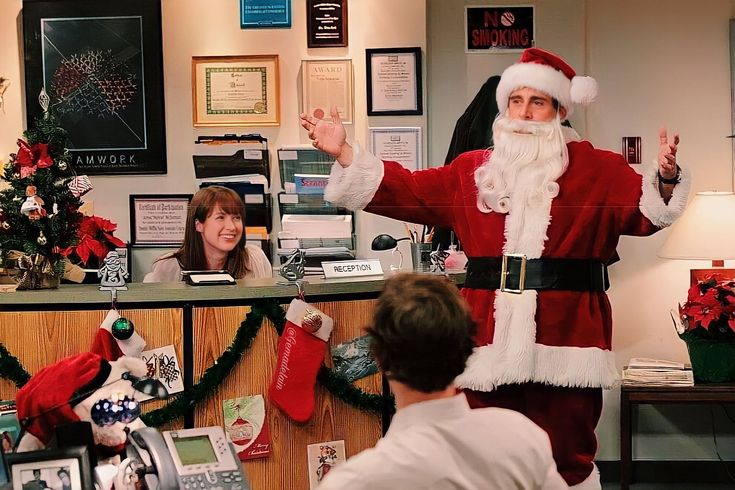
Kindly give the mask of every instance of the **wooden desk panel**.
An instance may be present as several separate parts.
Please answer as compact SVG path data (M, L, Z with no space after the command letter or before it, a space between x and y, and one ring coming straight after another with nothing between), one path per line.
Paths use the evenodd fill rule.
M222 402L224 398L254 394L264 394L271 438L272 452L269 458L247 461L244 467L253 488L280 488L294 490L307 490L309 486L306 445L319 442L344 439L347 457L375 445L382 433L380 414L362 412L335 398L317 383L316 390L316 405L313 417L307 424L297 425L269 403L267 391L276 362L278 336L271 322L265 320L250 349L212 398L198 407L195 416L195 426L223 425ZM201 374L230 344L236 331L249 309L245 307L207 308L194 309L194 362L195 382ZM332 346L363 334L361 329L369 323L375 300L314 304L336 321L330 342ZM356 386L372 393L381 393L382 380L379 374L355 382Z
M36 312L0 312L0 341L21 363L28 372L32 374L44 367L66 357L89 350L97 330L107 314L106 311L58 311ZM180 362L183 362L182 341L182 311L177 309L145 310L120 310L121 314L133 322L136 330L146 341L148 349L173 344ZM0 399L14 399L18 389L10 381L3 379L0 382ZM152 401L145 404L145 412L163 405L163 401Z

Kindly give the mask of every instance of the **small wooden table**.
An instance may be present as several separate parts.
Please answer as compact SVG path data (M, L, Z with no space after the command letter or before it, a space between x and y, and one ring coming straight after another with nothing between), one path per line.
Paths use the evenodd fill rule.
M626 384L621 385L620 410L620 449L621 453L620 468L621 490L627 490L632 482L632 437L633 409L635 405L646 404L712 404L735 403L735 383L721 384L700 384L690 387L644 387Z

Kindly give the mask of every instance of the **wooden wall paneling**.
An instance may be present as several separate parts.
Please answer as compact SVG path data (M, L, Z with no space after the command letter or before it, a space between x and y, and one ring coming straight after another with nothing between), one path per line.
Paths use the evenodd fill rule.
M313 443L343 439L348 457L375 445L382 432L380 414L363 412L336 399L318 384L316 389L315 411L311 420L303 425L296 424L269 403L267 391L276 361L278 336L271 322L265 321L251 348L214 395L196 410L195 426L223 425L222 400L229 398L260 393L265 397L272 447L271 455L267 458L248 461L243 465L253 488L286 488L296 490L308 490L308 467L306 446ZM196 379L229 346L248 309L244 307L194 309L194 369ZM375 301L352 301L314 304L336 320L330 346L363 334L361 329L369 322ZM373 393L380 393L382 383L379 374L355 382L359 387Z

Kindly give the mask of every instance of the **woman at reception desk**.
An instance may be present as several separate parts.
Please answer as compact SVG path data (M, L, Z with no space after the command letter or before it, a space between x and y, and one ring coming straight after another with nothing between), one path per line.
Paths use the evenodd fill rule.
M239 195L231 189L220 186L212 186L200 190L195 194L189 206L184 241L178 251L159 256L153 264L151 272L145 276L144 282L176 282L182 280L182 270L226 270L234 279L272 277L272 268L269 260L260 247L247 245L244 230L245 206Z

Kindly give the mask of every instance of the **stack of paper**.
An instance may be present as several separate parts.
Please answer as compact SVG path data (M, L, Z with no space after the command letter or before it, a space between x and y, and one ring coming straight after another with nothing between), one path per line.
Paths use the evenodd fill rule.
M644 386L694 386L693 374L690 368L684 364L679 362L646 358L632 358L629 363L628 367L623 370L623 384L627 385Z

